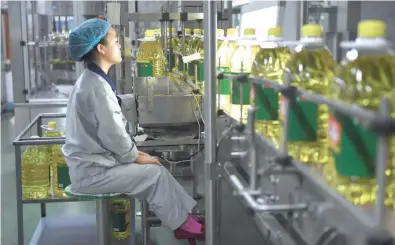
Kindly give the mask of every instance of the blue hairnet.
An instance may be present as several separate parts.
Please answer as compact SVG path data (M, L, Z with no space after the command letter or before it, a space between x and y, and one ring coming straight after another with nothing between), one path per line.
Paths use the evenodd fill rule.
M90 19L83 22L69 33L68 46L69 53L72 59L76 61L81 61L81 58L96 46L100 41L102 39L106 36L111 26L107 21L97 18L93 18L95 19Z

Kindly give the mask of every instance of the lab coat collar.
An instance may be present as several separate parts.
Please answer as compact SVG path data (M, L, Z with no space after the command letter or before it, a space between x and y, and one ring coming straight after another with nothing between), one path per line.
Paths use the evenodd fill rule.
M94 63L89 63L87 67L89 70L97 74L102 77L102 78L106 80L106 81L111 87L114 93L116 94L116 89L115 85L111 80L107 74L97 65Z

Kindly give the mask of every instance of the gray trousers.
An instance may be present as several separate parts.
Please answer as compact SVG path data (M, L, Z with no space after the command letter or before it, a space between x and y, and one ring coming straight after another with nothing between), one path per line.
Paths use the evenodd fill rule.
M145 200L149 203L151 211L154 211L158 218L173 230L177 229L186 219L188 214L196 204L196 202L175 179L165 167L151 164L145 165L140 165L135 163L119 165L115 167L107 169L102 173L86 178L80 182L75 191L88 194L116 193L122 193L141 200Z

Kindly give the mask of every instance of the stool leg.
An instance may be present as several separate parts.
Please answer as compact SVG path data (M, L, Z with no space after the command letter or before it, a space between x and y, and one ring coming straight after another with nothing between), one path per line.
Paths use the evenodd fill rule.
M131 233L129 241L129 245L135 245L136 243L136 233L135 224L136 226L135 219L135 200L136 199L132 198L130 200L130 208L129 212L130 224L130 229Z
M149 239L149 228L150 228L148 223L149 209L149 205L147 201L143 200L142 203L141 207L142 211L142 245L148 245Z
M96 217L97 239L97 245L111 245L110 227L109 216L110 218L109 207L109 199L104 198L96 201Z

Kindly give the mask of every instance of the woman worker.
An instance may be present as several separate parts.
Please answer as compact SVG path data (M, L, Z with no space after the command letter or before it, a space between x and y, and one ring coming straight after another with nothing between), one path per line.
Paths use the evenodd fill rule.
M125 129L125 120L115 94L115 87L107 74L110 67L122 61L121 49L116 32L107 21L95 18L87 20L70 32L69 39L69 54L74 61L84 61L87 67L78 79L68 100L66 124L66 141L62 149L69 169L73 191L86 194L123 193L147 201L150 207L163 222L173 230L176 238L181 239L204 239L203 222L189 212L197 204L158 160L145 153L138 150Z

